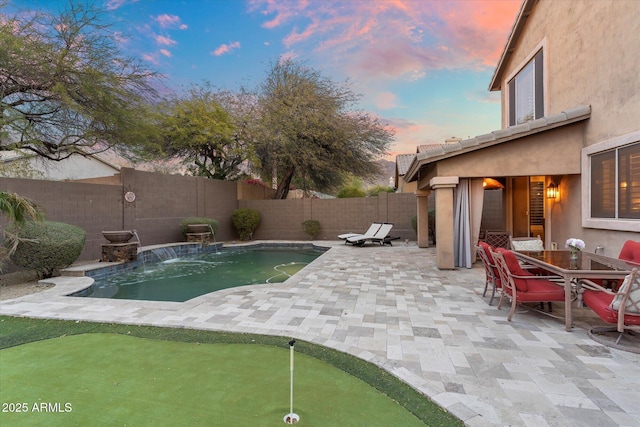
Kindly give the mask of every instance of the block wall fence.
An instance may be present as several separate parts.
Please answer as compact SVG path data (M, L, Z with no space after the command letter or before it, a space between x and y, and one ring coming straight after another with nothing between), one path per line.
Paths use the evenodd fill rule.
M239 240L232 223L232 212L238 208L253 208L261 213L261 223L253 238L259 240L307 240L311 238L302 231L302 222L311 219L319 221L322 230L315 240L337 240L337 234L365 231L373 221L394 223L391 235L415 241L416 235L411 225L411 218L416 215L416 197L409 193L382 193L376 198L330 199L304 199L270 200L271 189L242 182L214 180L204 178L162 174L122 168L119 181L110 178L83 181L54 181L8 178L0 178L0 190L17 193L32 200L44 209L46 219L75 225L87 231L86 242L80 260L99 259L102 244L107 243L100 232L108 230L136 230L143 246L185 241L178 228L179 221L187 217L206 217L216 219L221 224L215 238L219 242ZM135 201L124 200L126 193L134 193ZM0 225L5 226L6 218L0 218Z

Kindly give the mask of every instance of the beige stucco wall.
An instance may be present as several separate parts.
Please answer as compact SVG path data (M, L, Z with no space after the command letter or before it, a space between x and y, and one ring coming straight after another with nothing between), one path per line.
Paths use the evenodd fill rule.
M564 1L542 0L535 5L502 76L503 90L508 80L523 66L540 47L544 47L545 99L545 116L552 115L580 105L592 105L592 114L586 126L584 144L590 145L611 137L625 134L637 130L640 122L640 79L638 75L640 56L640 2L636 0L580 0ZM506 100L507 92L502 90L502 127L506 127L508 110Z
M580 151L583 145L583 137L584 121L575 124L548 131L526 138L508 142L439 161L436 165L436 176L478 177L545 175L559 175L569 173L580 174Z
M638 73L640 58L640 0L581 0L563 1L541 0L535 4L502 75L502 121L505 128L508 121L507 82L528 62L538 49L544 48L545 117L581 105L591 105L591 118L584 123L582 139L583 148L612 138L640 130L640 79ZM617 257L622 244L628 239L640 239L639 234L609 229L583 228L581 224L583 213L581 209L582 193L580 172L571 167L565 171L560 184L562 199L547 206L553 222L548 224L554 240L562 249L565 238L576 237L584 239L588 250L593 251L596 246L603 246L605 255ZM556 157L547 156L541 160L571 164L580 163L580 151L572 149ZM541 168L539 174L553 175Z

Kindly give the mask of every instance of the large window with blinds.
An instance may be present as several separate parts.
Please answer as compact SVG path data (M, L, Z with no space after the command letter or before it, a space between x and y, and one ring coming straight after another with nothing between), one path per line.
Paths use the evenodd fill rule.
M640 219L640 141L632 144L622 146L600 153L595 153L590 156L591 202L591 218L623 219Z
M544 116L544 97L543 74L543 52L541 49L516 75L508 84L509 108L509 126L521 124Z

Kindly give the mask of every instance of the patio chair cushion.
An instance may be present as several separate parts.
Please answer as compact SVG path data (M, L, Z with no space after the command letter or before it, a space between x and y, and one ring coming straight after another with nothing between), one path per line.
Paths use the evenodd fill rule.
M608 323L618 323L618 311L610 309L611 304L614 298L614 294L600 291L586 289L583 295L583 302L589 307L604 321ZM640 325L640 316L629 313L625 313L624 320L624 325Z
M526 280L520 279L521 282L526 282L527 291L522 291L518 288L518 300L522 302L557 301L564 301L565 297L565 292L563 287L555 284L545 279L538 279L532 278ZM516 280L516 287L518 287L517 278Z
M510 251L506 249L502 248L497 248L496 251L500 252L503 256L509 270L513 275L518 276L533 276L535 275L523 269L518 260L516 256ZM519 292L527 292L529 280L520 279L514 276L514 282L516 287Z
M615 295L605 292L590 290L585 290L583 296L583 301L585 305L589 307L604 321L608 323L617 323L617 312L612 311L610 308L611 303Z
M624 244L618 257L619 259L632 262L636 264L640 264L640 242L629 240L624 243Z
M493 276L495 280L496 288L500 288L502 287L500 275L497 269L495 261L492 254L496 249L492 246L484 242L479 242L478 245L482 247L486 256L488 261L490 264L489 268L492 268Z
M611 301L609 306L611 310L619 311L623 296L626 292L628 287L631 286L625 305L625 314L629 315L640 316L640 277L636 277L632 284L631 279L631 275L628 275L624 280L617 294Z

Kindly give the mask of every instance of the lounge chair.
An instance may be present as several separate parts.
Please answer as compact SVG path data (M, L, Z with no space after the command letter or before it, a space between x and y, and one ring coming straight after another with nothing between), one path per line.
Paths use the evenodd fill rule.
M379 230L382 225L382 223L380 223L374 222L365 233L359 234L361 233L347 233L339 235L338 234L338 238L345 241L349 238L357 236L366 235L375 235L375 233Z
M371 241L373 243L379 243L382 245L386 243L391 244L391 240L394 240L389 235L389 233L393 227L393 224L387 223L383 223L380 227L374 234L366 234L354 236L347 238L346 243L350 243L354 245L363 246L367 241Z

